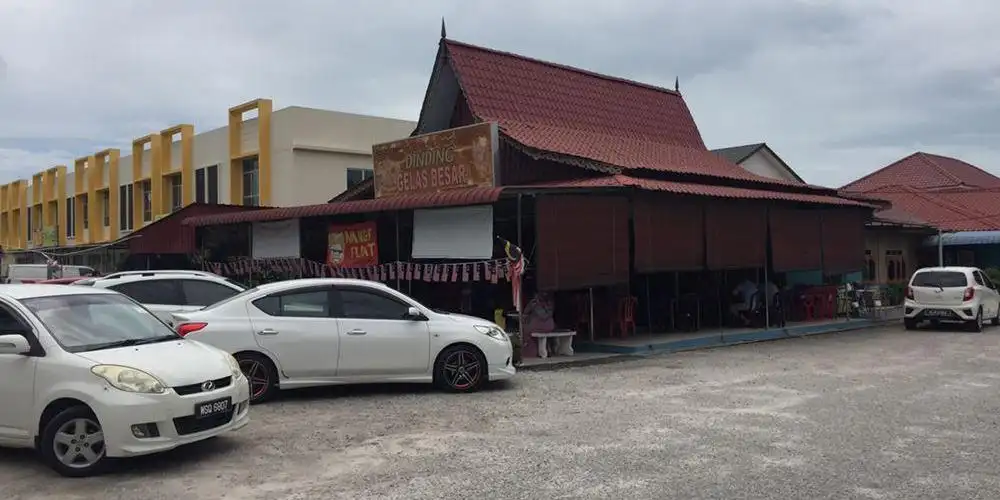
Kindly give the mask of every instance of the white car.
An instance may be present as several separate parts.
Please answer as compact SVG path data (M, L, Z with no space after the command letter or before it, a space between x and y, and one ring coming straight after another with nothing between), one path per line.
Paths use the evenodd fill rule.
M168 270L164 271L136 271L117 273L104 277L73 283L73 286L86 286L113 290L128 296L142 304L168 324L172 321L172 313L193 311L241 293L246 289L237 283L223 277L209 273L198 271Z
M160 452L243 427L248 423L249 386L235 359L224 351L179 336L147 310L129 298L110 291L83 287L24 284L0 286L0 445L36 448L45 462L56 471L67 476L85 476L102 472L111 457L125 457Z
M922 321L929 321L933 323L961 323L974 331L981 331L986 320L990 321L994 326L1000 324L1000 298L995 285L986 274L976 267L933 267L920 269L914 273L906 290L906 297L904 305L904 324L907 329L915 329Z
M291 280L263 285L196 312L174 314L179 335L209 344L232 353L251 382L251 403L264 401L280 389L339 384L366 383L434 383L443 389L458 392L474 391L490 381L508 379L515 375L511 343L506 333L493 322L479 318L431 310L406 295L380 283L360 280L328 278Z

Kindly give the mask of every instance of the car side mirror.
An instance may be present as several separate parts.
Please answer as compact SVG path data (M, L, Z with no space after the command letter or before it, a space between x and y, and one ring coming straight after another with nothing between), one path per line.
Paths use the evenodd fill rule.
M0 336L0 354L4 354L25 355L31 353L31 347L26 337L20 334L5 334Z
M416 321L426 320L426 318L423 314L418 308L412 306L409 307L405 316L405 319Z

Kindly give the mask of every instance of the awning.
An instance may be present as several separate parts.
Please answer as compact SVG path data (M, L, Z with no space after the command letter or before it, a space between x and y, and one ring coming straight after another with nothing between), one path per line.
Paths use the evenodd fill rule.
M529 187L548 188L631 188L650 191L668 192L673 194L735 199L783 201L857 207L877 208L872 204L839 197L832 191L828 194L817 194L801 192L781 191L692 183L633 177L620 174L606 176L544 183Z
M944 233L941 236L941 242L942 246L979 245L1000 244L1000 231L962 231L958 232ZM925 239L924 246L938 246L938 236L934 235Z
M469 188L467 189L384 198L281 208L276 208L194 217L190 217L184 220L184 225L193 226L205 226L282 220L298 218L374 212L405 210L417 208L427 208L484 204L496 202L504 188Z

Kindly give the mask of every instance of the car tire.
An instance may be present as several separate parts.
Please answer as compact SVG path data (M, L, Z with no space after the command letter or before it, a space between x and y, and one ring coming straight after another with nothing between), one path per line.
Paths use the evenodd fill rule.
M106 456L106 449L103 437L103 430L96 416L88 407L80 405L68 408L55 415L43 428L39 442L39 452L44 462L57 473L67 477L85 477L98 475L106 471L112 459Z
M976 317L974 320L968 322L968 329L973 332L983 332L983 311L981 307L977 312Z
M917 328L917 323L916 319L904 318L904 328L907 330L916 330Z
M267 356L256 353L238 353L235 357L249 385L250 395L249 401L251 405L263 403L273 398L278 390L278 375L276 367Z
M459 344L447 348L438 356L434 369L434 384L440 389L448 392L463 393L474 392L482 388L488 381L488 363L481 351L471 345Z

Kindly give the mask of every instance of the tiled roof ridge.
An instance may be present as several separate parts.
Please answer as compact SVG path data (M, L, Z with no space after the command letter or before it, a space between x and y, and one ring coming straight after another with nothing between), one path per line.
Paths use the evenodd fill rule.
M859 185L863 182L896 166L911 158L916 156L920 152L915 152L891 163L845 185L839 188L839 190L854 191L853 186ZM865 192L867 191L861 190L855 192ZM879 188L874 188L869 190L870 191Z
M750 182L766 186L771 190L782 191L788 188L793 188L793 193L795 188L807 188L808 190L836 196L836 190L828 187L801 183L787 182L759 175L734 165L734 171L732 176L725 176L709 174L693 174L711 178L724 179ZM494 121L498 123L502 133L504 129L504 123L518 123L524 125L541 127L558 128L569 130L579 130L574 127L569 127L529 122L530 121L498 119L494 117L482 116L483 121ZM700 153L715 154L708 151L679 145L648 140L646 135L642 137L630 137L629 139L639 142L662 145L673 148L693 150ZM618 165L604 163L593 159L558 153L559 156L579 158L606 166L616 174L620 174L632 177L622 171L623 167ZM522 143L507 133L503 133L504 138L523 147L532 147ZM592 130L586 130L587 133L602 135L616 139L618 136ZM659 172L656 170L648 170L652 172ZM645 171L649 169L639 169Z
M447 46L454 45L502 56L509 57L544 65L551 67L605 80L648 89L677 96L682 95L678 91L629 79L613 76L576 67L530 57L511 52L494 49L458 41L453 39L446 38L441 41Z
M978 166L958 158L945 156L932 153L921 152L927 159L927 160L935 163L939 169L946 170L946 169L938 164L935 160L935 158L941 158L957 162L968 168L972 169L991 177L997 178L997 176ZM960 180L959 183L965 185ZM980 186L972 186L976 188Z
M958 185L964 185L963 181L948 170L933 160L930 155L922 151L918 151L913 155L936 170L946 177L951 179Z

